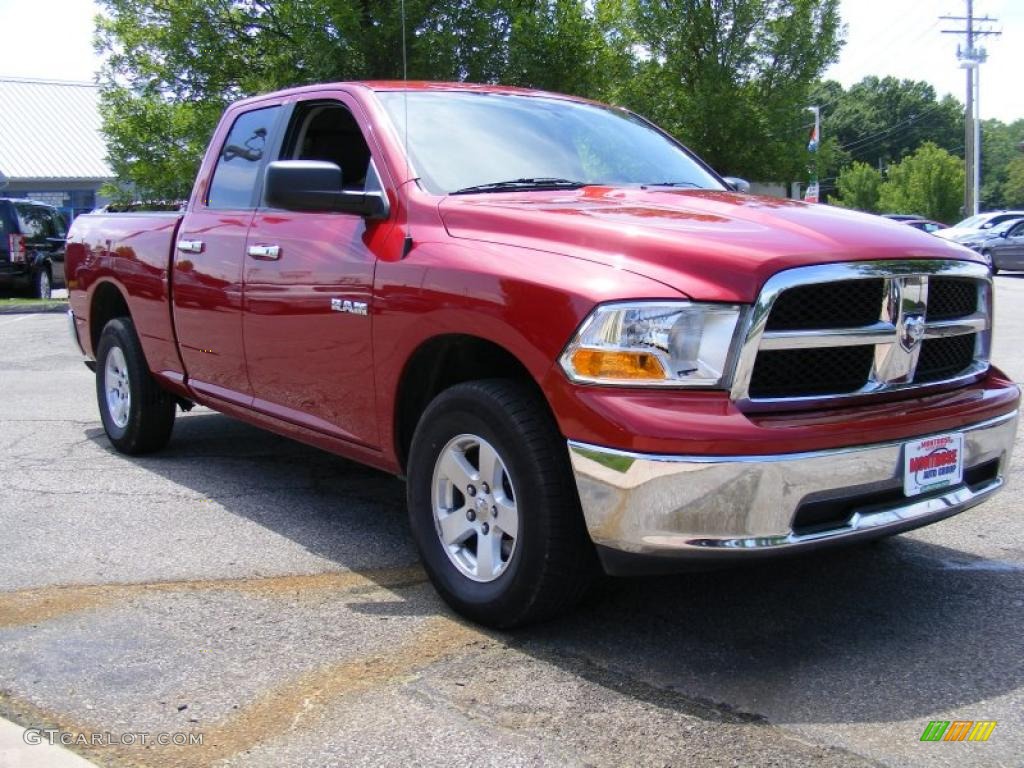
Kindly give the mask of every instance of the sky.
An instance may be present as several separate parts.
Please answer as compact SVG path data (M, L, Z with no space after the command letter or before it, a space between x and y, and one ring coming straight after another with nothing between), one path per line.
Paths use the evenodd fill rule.
M940 96L950 92L963 102L965 95L965 74L956 60L957 35L941 34L941 30L958 26L957 22L941 22L939 15L964 15L965 0L841 0L841 15L847 27L847 41L839 60L825 75L848 86L868 75L889 75L931 82ZM0 75L83 81L91 81L99 63L91 45L93 15L99 11L92 0L0 0L0 30L4 30ZM975 0L975 15L999 17L1000 37L991 37L981 43L988 49L989 59L981 68L981 113L984 118L994 117L1007 122L1024 117L1024 88L1020 82L1024 69L1024 0Z
M939 21L942 15L964 16L966 12L965 0L841 0L841 16L847 26L846 43L838 61L824 74L847 87L868 75L889 75L932 83L940 96L950 92L963 103L966 96L966 71L960 68L956 57L957 43L963 43L963 36L943 34L941 29L963 29L963 22ZM988 28L1002 31L1002 35L981 40L989 55L980 72L980 110L982 118L996 118L1008 123L1024 116L1024 86L1020 83L1024 70L1024 0L974 0L975 17L987 15L1001 20Z

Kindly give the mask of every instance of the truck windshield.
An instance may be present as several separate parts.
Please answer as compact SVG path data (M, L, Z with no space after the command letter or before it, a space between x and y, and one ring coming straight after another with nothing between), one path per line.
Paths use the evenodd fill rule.
M389 91L377 93L403 142L406 123L408 127L409 160L425 188L434 194L542 189L563 189L586 185L657 185L722 190L724 186L689 154L636 116L616 109L555 98L486 93Z

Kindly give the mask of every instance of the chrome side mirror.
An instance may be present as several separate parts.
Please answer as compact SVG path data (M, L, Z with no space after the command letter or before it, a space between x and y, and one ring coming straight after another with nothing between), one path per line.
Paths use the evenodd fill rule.
M750 184L746 179L728 176L723 178L731 190L745 194L750 194Z

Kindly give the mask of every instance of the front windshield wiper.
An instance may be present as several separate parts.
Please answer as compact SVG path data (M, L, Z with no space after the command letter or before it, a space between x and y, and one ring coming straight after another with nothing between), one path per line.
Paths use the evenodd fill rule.
M656 182L646 182L640 186L647 187L654 187L658 186L671 187L680 187L701 188L699 184L689 181L658 181Z
M469 186L450 193L454 195L461 194L525 190L539 190L576 189L586 186L585 182L553 177L537 177L533 178L522 178Z

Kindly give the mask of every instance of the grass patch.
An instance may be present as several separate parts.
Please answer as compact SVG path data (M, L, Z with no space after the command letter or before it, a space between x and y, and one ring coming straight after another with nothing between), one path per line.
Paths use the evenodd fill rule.
M31 311L41 311L51 309L67 308L67 299L40 299L24 297L0 297L0 312L5 310L12 311L28 310Z

